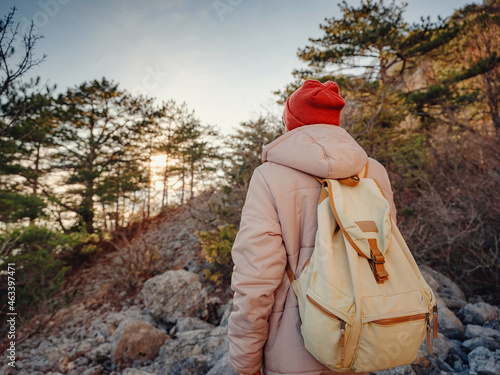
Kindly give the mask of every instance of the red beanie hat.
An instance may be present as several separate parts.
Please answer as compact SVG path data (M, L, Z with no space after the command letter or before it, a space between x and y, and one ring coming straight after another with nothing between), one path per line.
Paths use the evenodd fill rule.
M288 97L285 108L283 118L285 124L289 131L301 126L313 124L324 124L339 125L340 112L345 105L344 99L340 96L338 85L334 82L329 81L323 84L316 80L306 80L302 86Z

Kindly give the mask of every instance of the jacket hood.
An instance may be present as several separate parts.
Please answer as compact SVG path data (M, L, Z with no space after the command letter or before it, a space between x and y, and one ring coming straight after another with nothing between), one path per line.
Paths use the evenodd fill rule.
M262 162L273 162L322 178L337 179L350 177L360 172L367 162L367 154L359 144L344 129L337 126L322 124L302 126L284 134L265 147L262 154Z

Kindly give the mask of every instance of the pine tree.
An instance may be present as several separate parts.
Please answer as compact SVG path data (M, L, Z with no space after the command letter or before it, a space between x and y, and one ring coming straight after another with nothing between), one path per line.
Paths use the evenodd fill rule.
M65 172L62 183L68 187L65 196L57 200L61 206L78 215L80 224L84 225L90 234L95 230L95 204L100 198L99 193L105 198L105 203L109 202L111 192L101 188L105 184L109 185L112 180L117 185L118 171L123 171L123 164L128 163L127 168L134 167L132 150L142 136L147 123L139 110L144 101L134 98L118 88L118 85L103 78L101 81L86 82L75 88L70 89L58 98L59 127L56 135L60 151L55 156L56 163L55 168ZM120 180L131 182L129 178L132 172L128 169L127 173L120 174ZM118 186L114 194L122 193L122 189Z
M50 92L40 93L37 82L32 82L28 84L13 86L5 95L7 101L0 107L5 118L16 118L15 122L6 129L0 139L0 180L1 209L4 213L3 218L8 221L17 221L25 217L32 221L36 218L44 215L43 210L47 205L43 197L48 190L44 180L50 170L50 154L54 147L53 133L54 129L53 105ZM14 92L13 87L18 88Z

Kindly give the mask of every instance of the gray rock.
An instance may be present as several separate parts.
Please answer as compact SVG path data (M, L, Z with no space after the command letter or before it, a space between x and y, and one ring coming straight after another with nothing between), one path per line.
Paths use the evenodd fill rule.
M188 317L182 317L184 318L180 318L177 320L176 329L176 333L191 331L201 329L208 329L215 328L210 324L198 318Z
M471 325L467 325L465 333L466 338L469 339L478 338L476 337L490 338L492 339L500 342L500 331L498 331L494 329L470 324Z
M457 317L446 305L446 304L439 294L435 293L436 299L436 303L438 307L438 331L442 333L447 337L451 339L456 339L463 340L464 336L465 328L461 321Z
M484 302L479 302L475 304L469 303L461 309L457 315L462 320L464 324L484 325L486 322L495 320L500 319L500 309L497 307Z
M105 342L94 349L86 353L86 357L92 361L98 362L102 359L108 357L110 357L110 354L112 350L112 344L108 342Z
M82 374L83 375L99 375L103 374L103 369L101 366L97 365L97 366L92 367L85 370ZM78 370L76 373L79 374Z
M223 326L227 326L228 324L229 315L230 315L232 311L234 311L233 299L231 299L227 304L221 307L221 311L220 316L221 316L220 325Z
M132 305L132 306L123 307L119 314L127 318L128 318L136 320L143 320L153 325L155 324L154 318L148 314L145 310L143 311L140 307L136 305Z
M417 356L413 363L414 364L422 368L426 368L430 366L434 362L432 357L436 357L442 361L443 361L447 358L449 351L447 340L443 334L439 333L438 335L438 339L431 338L431 343L433 354L430 353L428 348L427 339L424 341L419 349Z
M448 355L446 359L446 362L452 365L455 372L468 372L468 358L466 353L464 353L461 342L457 340L447 340L447 342L449 349Z
M78 367L83 367L88 365L90 361L89 360L89 359L85 357L81 357L77 359L76 358L75 362Z
M500 349L500 341L492 339L493 338L483 337L475 337L475 338L467 340L462 343L463 347L467 348L469 352L479 347L483 347L491 351L495 351Z
M149 372L145 372L134 368L125 368L127 369L123 370L122 375L155 375Z
M213 329L191 331L179 333L177 339L167 341L161 348L157 359L149 366L140 369L151 372L155 374L184 375L204 375L228 352L227 327L217 327Z
M412 369L411 365L405 365L407 366L403 366L395 367L390 369L377 371L371 373L371 374L382 375L415 375L415 371Z
M181 240L186 239L192 231L192 228L191 228L187 226L180 230L176 237L176 239Z
M0 375L9 375L14 374L15 369L7 364L0 368Z
M180 269L182 270L168 271L161 275L151 278L145 282L141 292L143 296L147 311L154 317L170 323L176 323L179 318L184 317L194 317L205 318L208 316L207 303L207 293L202 287L196 274Z
M168 338L167 333L157 329L147 322L125 319L118 327L111 338L111 356L115 365L119 368L130 367L135 360L146 361L156 358L161 347Z
M70 352L70 357L84 356L88 353L94 348L92 342L85 340L78 345L74 346L72 350Z
M500 331L500 320L493 320L495 321L490 321L485 324L484 323L484 327L489 328L496 329L494 330Z
M466 305L466 298L464 293L457 284L447 277L435 270L427 266L420 266L420 271L432 289L440 295L447 307L455 311L457 311Z
M217 363L210 370L206 375L236 375L237 373L229 366L228 361L228 353L227 353L222 357L221 357Z
M496 375L500 374L500 349L493 352L485 348L477 348L468 354L470 371L478 374L485 375Z

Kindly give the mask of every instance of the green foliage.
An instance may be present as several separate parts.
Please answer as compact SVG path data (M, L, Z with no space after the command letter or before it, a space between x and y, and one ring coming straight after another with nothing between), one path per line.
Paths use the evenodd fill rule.
M17 84L12 86L10 91L4 92L5 103L0 103L0 123L2 118L10 123L0 138L0 222L13 223L28 217L31 221L37 218L46 218L47 201L42 197L40 180L47 175L47 166L43 161L44 156L52 146L52 109L51 100L48 94L51 90L47 88L47 93L42 93L37 80L23 85Z
M217 285L221 285L223 282L227 282L230 278L233 266L231 255L232 246L236 237L238 231L235 225L230 224L226 225L219 225L216 230L205 232L198 232L197 234L203 250L206 261L210 264L210 267L205 269L204 273L206 277Z
M63 252L70 251L72 246L79 242L74 235L69 235L54 231L46 227L38 227L33 224L28 227L18 227L9 232L0 235L0 240L3 250L0 259L1 263L15 263L16 275L16 309L23 314L23 319L40 310L55 308L58 304L55 297L64 284L66 274L71 268L61 256ZM2 279L0 290L6 290L6 279Z
M338 19L326 19L326 23L319 26L326 34L320 39L310 39L313 45L307 47L299 52L299 57L313 66L322 67L332 63L347 65L351 67L368 65L356 58L365 57L387 58L388 54L394 55L399 52L398 47L403 37L404 31L407 27L402 18L405 4L399 6L393 1L386 7L382 1L376 2L365 0L357 7L350 6L345 0L339 6L342 16Z
M416 189L425 187L430 177L430 169L429 171L431 149L425 134L411 133L407 135L391 138L391 141L384 144L385 147L381 148L377 154L377 159L389 167L393 188L397 191L402 191L408 188Z
M43 216L43 210L46 206L46 204L42 198L36 195L23 195L16 192L11 192L0 190L0 221L8 223L14 223L24 218L34 219Z
M60 95L57 102L58 124L56 135L57 143L62 146L54 156L54 168L65 172L64 184L68 187L65 208L77 214L89 233L94 233L95 209L95 200L105 205L110 202L118 207L120 198L124 198L123 184L129 184L127 191L136 191L143 187L135 176L140 173L138 161L142 159L142 153L138 146L147 127L150 123L147 111L140 112L144 108L149 108L150 103L149 99L136 99L118 88L118 85L104 78L99 81L86 82L77 87L69 89L65 94ZM110 186L111 182L116 189L101 189L101 185ZM100 198L97 193L103 194Z
M456 11L446 22L442 27L454 33L453 37L440 45L436 52L429 56L428 61L432 62L433 71L432 80L416 90L412 90L406 93L407 104L416 115L421 117L423 122L430 123L434 120L434 125L444 123L470 130L474 128L470 124L473 116L476 121L485 124L488 118L493 121L492 128L500 136L500 42L498 36L500 32L500 2L496 0L484 5L472 4ZM432 30L437 36L442 31L437 28Z
M33 252L19 254L12 257L8 261L16 264L16 269L17 293L16 308L20 311L35 311L35 307L43 306L53 307L55 300L52 299L64 284L64 276L72 267L65 266L63 261L55 257L55 255L44 249L40 249Z
M66 234L43 226L31 225L27 227L20 226L0 235L0 242L2 250L0 257L0 263L16 263L16 285L19 298L16 303L17 309L24 312L28 316L36 312L53 309L71 300L75 295L65 296L61 299L55 298L64 284L65 277L69 270L78 268L87 260L101 250L100 243L111 238L109 233L90 234L83 228L78 232ZM1 283L0 290L4 290L7 286Z

